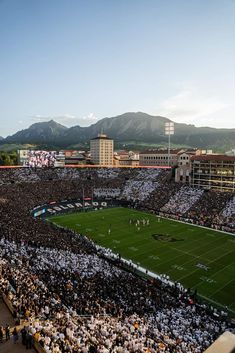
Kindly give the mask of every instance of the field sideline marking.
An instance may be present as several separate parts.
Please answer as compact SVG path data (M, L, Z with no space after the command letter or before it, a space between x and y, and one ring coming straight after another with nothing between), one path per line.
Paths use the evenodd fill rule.
M203 298L205 299L209 302L216 304L216 305L225 309L227 309L225 308L230 306L227 306L216 301L206 296L199 293L198 292L198 296ZM234 313L235 313L235 311L232 309L229 310Z
M160 218L177 222L189 225L200 228L203 228L211 231L218 232L225 234L234 236L235 238L235 234L233 233L227 232L220 230L219 230L212 228L207 227L195 224L183 221L170 218L165 217L163 216L159 216Z
M166 253L167 254L170 250L170 249L174 249L174 250L182 253L192 257L192 259L182 264L182 266L185 264L192 262L195 259L199 259L202 255L200 256L189 253L186 251L179 249L181 248L169 247L169 251L167 250ZM170 222L177 222L188 225L193 226L204 228L208 230L209 228L192 224L186 222L175 220L170 219L165 217L160 217ZM142 213L140 214L145 214L149 216L155 216L148 213L136 210L137 211L133 211L137 214ZM205 252L203 255L215 250L215 249L219 247L218 245L217 247ZM169 260L165 261L161 261L160 260L159 265L163 265L165 263L169 262ZM194 243L201 241L201 239L195 239L195 241L193 240L192 242L196 242ZM173 258L172 259L172 260L175 259L183 255L178 255ZM230 233L222 232L224 235L225 236ZM194 250L200 249L202 247L200 246L201 247L196 247ZM168 246L166 245L168 244L163 244L166 246L162 246L167 249ZM210 240L208 245L214 241ZM211 231L215 231L217 230L213 230ZM172 271L171 269L169 272ZM196 271L191 272L192 273ZM168 225L171 226L173 225Z

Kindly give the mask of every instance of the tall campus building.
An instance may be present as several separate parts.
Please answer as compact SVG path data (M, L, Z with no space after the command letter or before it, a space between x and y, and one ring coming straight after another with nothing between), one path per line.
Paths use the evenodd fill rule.
M97 165L112 166L113 164L113 140L107 137L108 136L102 133L102 134L97 135L99 136L90 140L90 144L91 162Z

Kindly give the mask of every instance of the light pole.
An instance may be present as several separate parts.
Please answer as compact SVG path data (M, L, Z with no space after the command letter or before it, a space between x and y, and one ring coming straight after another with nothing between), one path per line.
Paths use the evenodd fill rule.
M84 209L85 204L84 195L85 195L84 190L84 186L82 189L82 193L83 197L82 195L83 203L83 211Z
M165 135L168 135L168 166L170 166L170 136L173 135L174 135L174 122L166 122L165 125Z

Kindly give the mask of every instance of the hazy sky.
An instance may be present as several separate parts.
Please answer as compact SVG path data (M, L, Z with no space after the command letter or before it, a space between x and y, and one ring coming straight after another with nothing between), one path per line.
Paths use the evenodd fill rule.
M142 111L155 115L164 115L178 122L184 122L217 127L235 127L235 0L36 0L0 0L0 135L5 136L28 126L34 122L48 120L52 118L68 126L79 124L83 126L96 122L100 118L114 116L129 111Z

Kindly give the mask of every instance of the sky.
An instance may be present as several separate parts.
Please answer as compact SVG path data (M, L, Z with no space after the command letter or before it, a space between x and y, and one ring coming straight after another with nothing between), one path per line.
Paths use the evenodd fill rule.
M203 126L235 128L235 0L34 0L0 0L0 136L6 136L37 122L53 119L67 126L79 125L87 126L105 117L111 117L130 111L141 111L154 115L165 116L177 122L183 122Z

